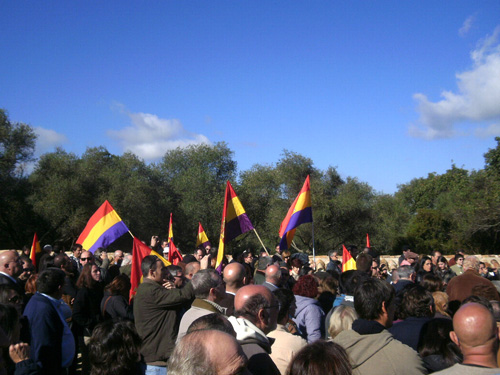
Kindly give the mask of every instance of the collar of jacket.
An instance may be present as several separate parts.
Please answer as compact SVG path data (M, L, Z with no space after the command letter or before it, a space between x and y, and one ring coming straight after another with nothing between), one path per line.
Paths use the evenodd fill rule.
M225 315L226 313L226 308L223 307L212 301L211 301L204 299L199 299L197 298L193 301L192 306L208 310L215 313L220 313Z

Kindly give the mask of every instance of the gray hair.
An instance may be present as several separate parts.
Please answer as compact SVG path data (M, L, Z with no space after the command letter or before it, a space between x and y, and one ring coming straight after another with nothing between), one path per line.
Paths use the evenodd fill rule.
M188 374L193 375L217 375L217 370L213 365L208 351L204 344L206 338L212 331L195 331L183 337L175 347L168 361L168 375L184 375Z
M221 284L222 280L219 274L216 270L212 269L205 269L201 270L194 275L191 281L194 291L196 298L202 299L206 299L209 295L210 289L215 288Z
M463 267L464 271L469 270L467 269L472 269L476 271L479 271L479 261L477 257L472 255L473 256L467 256L464 260Z
M337 253L337 256L339 252L337 251L339 250L330 250L328 253L328 257L330 257L335 253Z
M414 272L415 274L415 270L410 266L404 265L406 266L400 266L396 271L399 276L400 279L410 279L410 277Z

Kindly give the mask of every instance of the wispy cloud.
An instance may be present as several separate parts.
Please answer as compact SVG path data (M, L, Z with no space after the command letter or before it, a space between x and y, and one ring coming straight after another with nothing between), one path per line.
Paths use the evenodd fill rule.
M470 15L472 16L467 17L462 26L459 30L458 33L461 37L463 37L468 33L472 26L475 20L475 16L474 15Z
M462 122L472 122L481 124L481 128L473 134L477 135L486 132L488 128L481 130L484 126L488 126L487 122L500 120L500 44L498 40L500 33L500 26L494 30L493 34L488 36L479 42L474 50L470 53L473 65L470 70L456 74L458 92L446 91L441 92L442 100L435 102L429 101L425 94L417 93L413 96L417 103L417 110L420 116L418 122L410 126L408 133L412 136L428 139L451 138L462 134L456 130L456 125Z
M44 153L51 151L55 148L63 145L69 141L66 136L53 130L47 129L40 127L33 127L34 131L37 137L35 148L35 156L39 156Z
M208 138L204 135L191 132L185 129L180 121L176 119L163 119L154 114L142 113L131 113L125 110L123 106L119 105L115 105L121 112L126 114L131 121L132 125L120 130L109 130L107 133L111 138L119 140L124 151L129 151L146 160L154 160L163 156L167 151L179 147L183 148L195 144L211 144Z

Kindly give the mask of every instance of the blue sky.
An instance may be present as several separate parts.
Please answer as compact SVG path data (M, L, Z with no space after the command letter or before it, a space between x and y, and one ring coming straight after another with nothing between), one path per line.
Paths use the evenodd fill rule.
M371 185L378 192L393 193L398 185L433 172L444 173L453 163L471 170L484 167L483 153L497 145L493 138L500 135L500 1L215 1L16 1L0 1L0 48L0 107L8 110L11 120L33 125L39 135L37 154L53 150L57 146L80 155L88 147L103 145L117 155L129 150L149 162L158 160L169 149L190 144L225 141L234 152L240 170L247 170L254 164L276 164L284 148L311 158L319 169L335 166L343 177L352 176Z

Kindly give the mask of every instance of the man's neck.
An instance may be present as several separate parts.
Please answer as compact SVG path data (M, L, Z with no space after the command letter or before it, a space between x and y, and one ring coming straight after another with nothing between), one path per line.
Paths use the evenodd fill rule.
M496 353L489 353L483 355L479 354L469 355L464 356L463 364L466 365L473 365L486 367L491 368L498 368Z

